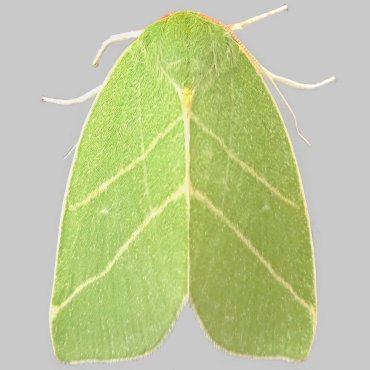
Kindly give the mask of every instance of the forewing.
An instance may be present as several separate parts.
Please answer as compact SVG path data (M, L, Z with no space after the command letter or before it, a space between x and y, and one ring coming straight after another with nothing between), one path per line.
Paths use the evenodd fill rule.
M135 357L147 353L159 344L174 322L187 294L188 229L183 191L184 173L184 142L181 107L177 93L167 82L160 78L147 62L141 40L137 40L117 64L92 109L79 144L67 195L62 223L51 312L51 328L56 355L62 362L74 362L90 360L113 360Z
M193 112L191 124L191 164L192 194L190 224L190 293L193 304L206 331L215 343L230 352L251 356L302 359L306 357L312 342L316 324L316 303L314 263L310 227L303 191L295 158L284 124L275 104L262 79L248 59L242 47L234 41L230 41L230 51L239 48L238 55L221 72L216 70L213 78L207 89L198 91L193 103Z
M309 221L296 161L282 119L265 85L241 47L223 27L198 14L186 12L163 19L145 33L119 61L93 108L78 149L68 193L62 225L51 314L53 340L57 356L63 361L108 360L136 357L149 352L159 343L172 325L187 294L189 270L191 299L205 329L214 342L230 352L254 356L302 359L306 357L312 342L316 324L315 272ZM184 134L188 117L190 117L190 136ZM191 92L191 103L183 104L187 92ZM184 150L190 139L190 154ZM190 178L184 177L190 165ZM190 211L186 202L191 197Z

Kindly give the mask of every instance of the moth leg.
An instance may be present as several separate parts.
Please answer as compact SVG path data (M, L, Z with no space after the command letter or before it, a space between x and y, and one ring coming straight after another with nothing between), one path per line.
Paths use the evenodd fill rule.
M97 87L78 97L70 99L57 99L46 97L42 97L42 101L45 102L52 103L60 105L72 105L82 103L97 95L100 91L102 89L103 85L101 85Z
M131 39L139 37L144 30L138 30L136 31L127 32L125 33L112 35L107 39L103 42L97 54L94 59L93 64L93 66L97 67L105 51L110 45L129 39Z
M293 118L296 130L299 136L309 145L310 145L310 142L308 140L301 132L298 125L298 121L296 116L293 110L285 97L277 85L274 79L273 79L269 76L268 76L270 81L276 90L286 106L290 112Z
M309 142L300 131L298 126L298 122L295 114L293 110L289 104L287 100L275 82L280 82L292 87L299 89L310 90L323 86L335 81L337 79L333 76L324 80L320 82L311 84L303 83L298 82L275 74L271 72L259 63L259 67L262 73L267 76L270 81L275 88L278 93L292 115L295 123L296 130L299 136L309 145L311 144Z
M288 5L284 5L280 7L262 14L243 21L241 22L230 25L231 30L236 31L234 30L239 30L243 29L252 24L263 19L267 18L267 17L275 15L288 10Z
M73 153L77 146L77 144L74 144L68 151L64 156L63 159L66 159Z
M287 85L298 89L311 90L328 84L335 81L336 80L335 76L333 76L322 81L321 82L309 84L305 83L301 83L278 75L271 72L264 67L260 65L260 68L263 73L271 79L275 81L283 83Z

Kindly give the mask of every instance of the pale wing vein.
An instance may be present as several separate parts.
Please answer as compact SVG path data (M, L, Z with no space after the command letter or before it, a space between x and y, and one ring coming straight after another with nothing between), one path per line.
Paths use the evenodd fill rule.
M205 194L196 189L192 188L191 196L199 201L207 207L210 211L227 225L238 238L251 252L268 271L275 280L289 292L296 301L309 311L313 318L315 315L315 308L298 295L298 294L290 284L282 277L277 273L269 262L264 257L260 252L242 232L225 216L223 212L214 205L208 198Z
M178 190L173 193L165 199L163 203L158 207L152 210L140 225L133 232L124 244L120 247L116 253L103 270L99 273L89 278L75 288L73 292L60 304L52 307L51 315L52 321L60 311L69 304L70 304L72 300L88 287L104 277L109 273L120 258L124 254L128 248L140 235L152 221L165 211L165 210L170 204L175 202L179 199L185 194L185 186L181 185Z
M165 130L157 135L153 141L149 144L145 151L142 152L142 154L126 166L122 168L113 176L107 180L103 182L100 186L91 192L82 200L68 207L69 210L74 211L88 204L108 189L110 186L127 173L131 171L139 164L145 160L148 156L163 139L171 132L182 119L182 117L178 117L177 119L167 126Z
M227 155L232 161L239 165L242 170L250 175L267 188L272 194L276 196L285 203L290 206L297 209L299 207L295 202L284 195L275 187L271 184L262 176L257 173L256 170L239 158L226 144L223 139L218 136L201 122L198 117L192 114L192 118L201 130L219 144L219 145Z

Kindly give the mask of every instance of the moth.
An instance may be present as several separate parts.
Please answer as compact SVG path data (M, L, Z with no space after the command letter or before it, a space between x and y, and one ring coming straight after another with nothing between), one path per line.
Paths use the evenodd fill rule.
M316 328L317 307L314 254L309 217L296 159L282 117L265 81L269 80L278 90L278 82L304 89L311 89L333 81L334 77L315 84L302 84L277 75L267 70L239 40L234 32L259 20L288 9L284 6L275 10L233 25L226 25L206 15L190 11L175 12L164 16L146 29L113 36L104 42L95 60L96 66L108 45L131 38L136 39L119 58L102 85L76 99L67 100L44 98L45 101L61 104L75 104L96 96L75 151L62 213L54 284L50 314L51 333L56 357L63 362L108 361L129 359L146 355L158 347L174 325L185 303L190 302L209 338L221 349L234 354L256 357L301 360L308 356Z

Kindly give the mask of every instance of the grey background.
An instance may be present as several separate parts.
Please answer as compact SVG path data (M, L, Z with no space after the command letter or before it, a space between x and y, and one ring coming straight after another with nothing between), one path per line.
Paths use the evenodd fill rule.
M147 358L124 363L82 365L86 369L188 369L193 367L223 369L364 369L369 347L369 220L369 142L370 126L368 110L369 100L369 3L365 1L306 0L296 1L290 0L290 12L260 22L239 33L241 38L260 61L274 72L299 80L313 82L334 75L338 76L338 83L314 91L304 92L281 86L299 119L301 129L313 144L310 148L297 136L286 108L282 107L300 165L313 226L318 278L319 312L317 335L308 362L291 364L280 361L263 361L233 357L218 350L203 334L191 310L187 307L162 347ZM199 10L230 24L282 5L282 0L260 1L173 1L66 0L62 1L39 0L2 2L0 19L0 95L0 159L1 163L0 182L1 323L0 332L1 350L0 365L6 369L62 369L53 354L49 333L48 314L52 284L60 211L71 159L63 160L63 156L76 141L91 103L70 107L41 104L40 96L44 94L54 97L74 97L100 84L113 62L128 43L111 47L98 70L91 67L91 62L101 42L111 34L143 28L167 12L182 9Z

